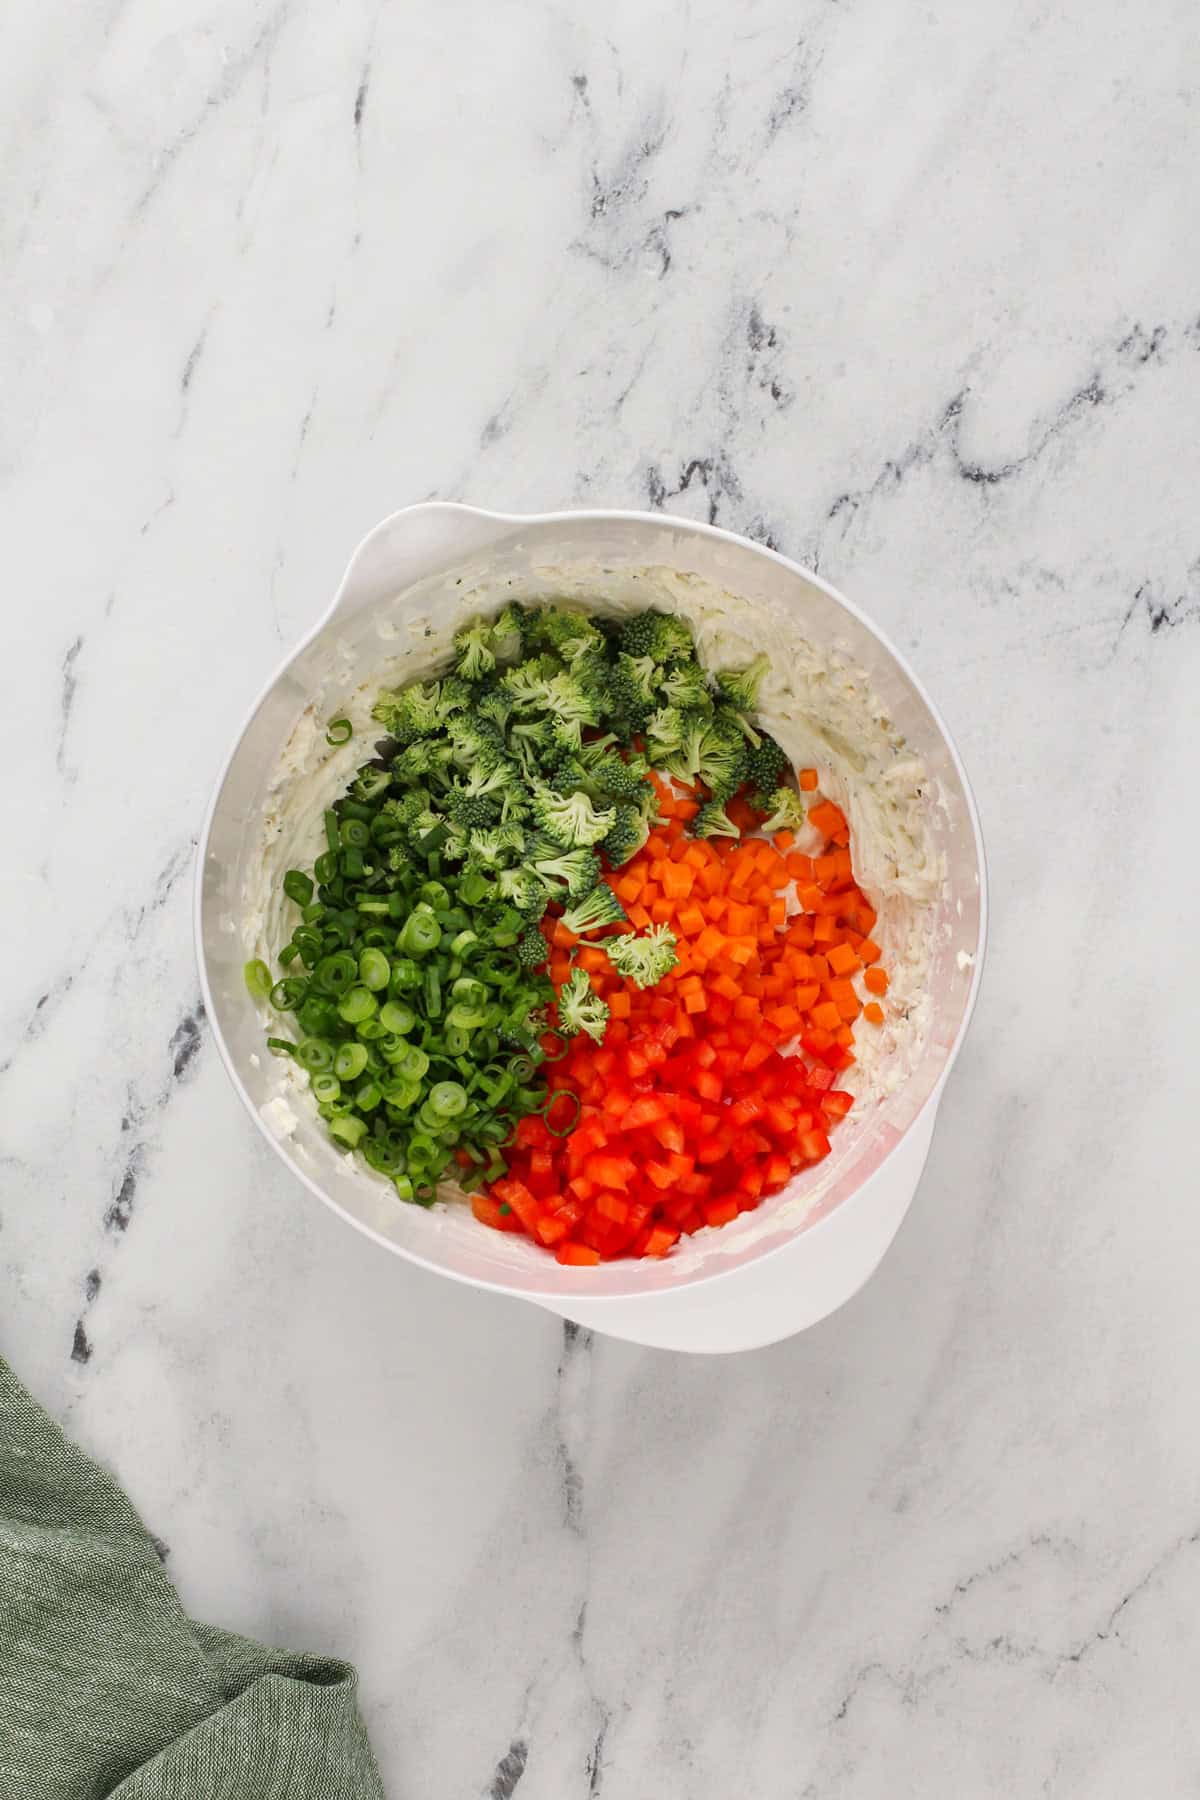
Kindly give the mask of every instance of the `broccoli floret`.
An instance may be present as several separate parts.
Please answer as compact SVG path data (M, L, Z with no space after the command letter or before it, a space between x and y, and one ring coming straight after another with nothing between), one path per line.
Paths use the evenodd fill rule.
M561 663L553 656L541 655L528 658L518 665L507 670L501 679L501 684L518 710L544 712L552 709L549 694L549 682L563 672Z
M465 710L471 704L472 692L468 684L453 675L440 680L412 681L399 690L382 690L372 709L372 716L402 743L433 735L444 726L455 713Z
M505 745L502 730L490 720L474 715L454 718L447 727L453 760L462 768L490 770L499 765L504 757Z
M566 796L540 784L532 792L533 813L540 830L568 849L595 844L604 837L615 821L615 812L611 808L597 811L588 795L578 791Z
M603 1040L609 1016L609 1008L605 1001L593 992L587 974L577 966L558 994L559 1028L563 1035L570 1037L584 1031L598 1042Z
M458 676L452 674L442 678L440 685L440 702L442 710L447 719L454 713L461 712L473 707L475 699L474 691L470 684Z
M499 684L487 688L477 696L474 707L474 713L478 718L496 726L499 730L503 730L512 712L512 699Z
M498 810L498 802L490 796L468 793L463 787L455 786L450 790L445 799L448 815L455 825L469 832L488 827L495 821Z
M423 782L433 775L440 776L445 768L451 747L442 740L434 738L421 738L407 745L392 761L392 772L398 781L406 785Z
M585 767L590 768L602 761L610 748L618 743L619 739L615 733L610 732L600 736L594 737L582 743L578 755Z
M372 708L372 716L400 741L406 743L414 739L432 735L442 728L446 717L441 698L441 683L435 680L412 682L402 689L381 691Z
M379 813L399 830L407 834L412 832L418 819L429 809L430 796L427 790L421 787L412 787L403 796L383 802Z
M607 698L594 684L569 671L564 671L547 682L548 710L559 720L574 720L583 725L595 726L599 723Z
M546 940L536 924L529 924L516 945L518 960L522 967L529 969L539 968L546 962L548 954Z
M600 881L591 891L565 910L562 920L568 929L578 936L609 925L627 922L627 917L621 903L606 882Z
M729 705L742 712L753 712L757 704L757 696L762 680L769 668L771 661L765 652L759 655L746 667L719 672L715 678L719 694Z
M525 833L518 823L494 825L471 833L469 848L472 867L483 872L491 872L507 864L524 850Z
M534 630L538 640L568 663L574 664L580 657L602 652L604 648L604 639L599 631L585 615L565 609L547 608L534 615Z
M502 897L520 912L530 918L540 918L544 912L547 904L547 894L543 884L532 869L521 867L499 870L496 881L497 890Z
M525 608L516 602L509 602L491 623L491 646L497 662L503 664L513 663L521 657L526 646L526 633L530 616Z
M585 846L566 851L552 839L539 838L532 841L527 852L529 861L541 880L560 894L564 890L571 899L576 899L593 889L600 877L600 863L594 852Z
M703 838L718 836L740 837L740 830L729 818L724 808L724 800L714 798L700 808L691 823L691 830L694 835Z
M567 718L556 715L550 722L550 736L555 752L577 757L582 747L582 722L577 718Z
M456 669L459 675L469 681L477 681L493 671L496 665L496 659L491 642L492 633L489 624L480 620L476 620L454 635L454 646L456 657Z
M633 616L624 625L621 631L621 648L633 656L649 656L659 663L695 657L695 645L690 627L679 617L650 610Z
M660 766L667 756L675 753L681 745L688 715L675 707L661 707L648 718L645 729L646 754L651 766Z
M415 874L417 866L407 848L402 844L392 844L388 850L388 867L391 873L397 875Z
M682 708L712 708L712 698L704 671L694 660L671 665L662 673L659 683L659 690L663 698L668 704Z
M798 832L804 826L806 819L806 809L802 796L794 789L782 785L765 797L768 802L764 809L770 814L762 823L760 829L767 834L786 829Z
M657 703L660 673L657 663L649 656L635 657L623 651L618 657L616 665L616 676L634 692L645 706L652 707Z
M643 935L625 934L605 941L604 949L619 974L633 980L640 988L656 985L677 963L677 938L667 925L657 925Z
M682 715L683 725L678 748L662 759L662 766L682 781L690 783L695 781L699 772L705 737L710 725L709 717L701 712L691 710Z
M747 753L746 778L757 791L764 795L769 795L779 786L781 777L790 767L788 758L776 741L767 734L763 734L758 741Z
M648 772L648 764L642 756L634 754L627 759L613 751L587 765L587 775L593 787L612 799L631 801L639 800Z
M525 776L528 780L536 775L544 763L553 761L560 752L556 744L551 723L543 718L536 721L527 721L511 726L509 733L509 751L518 758Z
M737 790L746 777L747 763L746 746L735 722L725 710L719 710L703 735L699 757L699 774L716 798L725 799Z
M448 827L447 836L440 846L440 854L443 859L461 862L468 856L471 836L465 827L456 822Z
M621 866L643 846L649 834L648 823L638 807L629 804L617 803L615 822L600 844L600 848L613 868Z
M587 785L590 780L589 774L575 756L567 755L554 763L547 776L548 784L559 793L568 795Z

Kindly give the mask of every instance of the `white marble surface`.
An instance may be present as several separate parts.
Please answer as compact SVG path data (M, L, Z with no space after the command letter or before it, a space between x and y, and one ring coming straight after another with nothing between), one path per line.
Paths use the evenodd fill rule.
M223 0L180 6L27 0L4 20L0 472L5 580L1 1259L3 1348L29 1383L128 1484L195 1613L272 1639L352 1656L391 1793L445 1800L638 1800L1183 1795L1200 1790L1200 1469L1195 921L1200 607L1197 422L1200 412L1200 20L1188 0L935 6L888 0L621 0L604 7L519 0ZM304 1197L240 1113L200 1020L188 922L191 848L218 759L264 673L324 606L352 544L385 510L428 494L512 507L650 502L766 537L843 584L905 646L941 700L975 779L991 853L996 918L986 987L915 1208L877 1278L842 1313L797 1341L728 1361L686 1360L606 1342L387 1260Z

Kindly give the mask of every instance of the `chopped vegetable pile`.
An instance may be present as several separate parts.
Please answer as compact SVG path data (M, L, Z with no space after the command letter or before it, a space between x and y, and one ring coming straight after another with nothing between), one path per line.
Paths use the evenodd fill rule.
M852 1061L856 1019L881 1024L887 984L870 934L876 915L854 881L845 817L819 793L816 771L794 772L753 711L767 659L709 677L684 620L650 611L623 620L515 605L458 633L451 671L380 694L372 713L387 735L325 818L326 846L310 870L288 870L282 888L299 913L277 978L257 959L245 968L251 994L294 1018L297 1035L267 1042L308 1072L313 1098L334 1142L392 1180L401 1199L430 1204L448 1174L473 1195L476 1218L500 1230L522 1232L569 1264L667 1252L683 1233L728 1222L829 1152L828 1131L853 1102L833 1081ZM337 718L330 742L348 742L349 724Z

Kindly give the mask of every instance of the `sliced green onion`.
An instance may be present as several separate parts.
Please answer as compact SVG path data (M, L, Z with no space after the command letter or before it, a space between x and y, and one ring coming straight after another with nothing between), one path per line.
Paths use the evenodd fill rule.
M367 948L360 955L358 965L358 974L360 982L369 990L378 991L388 987L391 971L388 959L379 949Z
M440 1118L447 1119L456 1117L466 1109L468 1098L465 1090L460 1084L453 1082L439 1082L431 1090L428 1103L433 1112Z
M342 819L340 826L340 837L342 846L346 849L364 850L370 844L370 833L365 821L351 817Z
M268 1049L276 1056L285 1056L294 1057L296 1048L295 1044L291 1041L277 1037L268 1037L266 1041Z
M407 919L402 935L402 948L408 956L425 956L437 948L442 938L441 928L432 913L415 911Z
M389 1033L402 1036L412 1031L416 1023L416 1014L409 1005L389 999L382 1007L379 1016L380 1022Z
M272 989L272 977L267 964L260 959L252 959L245 963L243 972L247 989L253 998L260 1000L267 998Z
M356 986L349 989L342 997L338 1005L338 1011L341 1018L348 1023L355 1024L374 1016L378 1009L378 1003L373 993L363 986Z
M542 1111L546 1126L553 1136L562 1137L570 1135L578 1121L582 1108L579 1096L571 1090L560 1090L550 1096ZM572 1109L566 1122L554 1123L551 1116L561 1102L571 1102Z
M342 715L330 722L326 734L326 742L333 747L339 747L349 742L353 734L353 729L349 720Z
M367 1067L368 1053L364 1044L356 1042L341 1044L336 1051L333 1066L334 1074L343 1082L355 1081Z
M359 1085L355 1092L355 1101L359 1109L364 1112L372 1110L379 1105L382 1098L382 1090L378 1082L372 1079Z
M411 1081L420 1081L428 1071L430 1060L428 1055L417 1046L411 1046L405 1055L396 1065L397 1074Z
M341 1093L341 1085L335 1074L322 1072L314 1075L311 1082L312 1092L319 1103L327 1104L337 1100Z
M302 907L307 907L312 901L314 890L313 882L310 876L297 869L291 869L285 873L282 884L285 894Z
M302 1004L309 992L309 983L298 977L285 977L273 985L270 991L270 999L272 1006L281 1011L293 1011Z
M333 1118L328 1129L331 1136L351 1149L355 1149L367 1132L366 1121L352 1114L347 1114Z
M306 1037L297 1045L295 1053L297 1061L312 1074L328 1071L334 1065L334 1048L326 1039L315 1037Z
M358 965L353 954L345 950L340 950L322 958L315 968L314 977L318 986L331 995L340 996L352 986L358 973Z

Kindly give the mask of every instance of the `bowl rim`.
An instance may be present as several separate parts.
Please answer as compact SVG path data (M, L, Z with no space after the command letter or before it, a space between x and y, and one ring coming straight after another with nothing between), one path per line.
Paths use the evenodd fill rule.
M193 941L205 1014L228 1078L258 1130L289 1171L338 1218L387 1251L456 1283L554 1307L559 1301L586 1300L589 1308L671 1301L708 1284L749 1274L753 1267L789 1250L800 1238L851 1222L854 1208L900 1146L938 1106L976 1009L986 955L989 921L989 882L985 847L976 799L958 748L942 714L915 670L885 632L826 578L777 550L726 528L670 512L598 507L570 508L531 513L502 512L457 501L429 500L398 508L381 519L357 542L330 602L311 627L285 655L256 694L230 744L212 786L196 848L193 878ZM597 1293L586 1281L589 1271L562 1269L563 1283L549 1291L454 1270L390 1239L363 1220L353 1216L288 1154L286 1143L273 1133L246 1089L226 1043L213 1002L203 938L204 869L217 806L232 763L262 704L287 671L335 618L353 568L367 543L400 519L418 513L460 514L517 528L598 521L672 529L736 546L772 561L821 591L873 636L913 686L940 733L960 783L973 838L979 884L979 930L970 985L959 1024L935 1084L894 1145L886 1152L873 1174L829 1213L795 1230L750 1261L699 1272L681 1287Z

